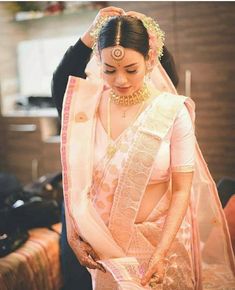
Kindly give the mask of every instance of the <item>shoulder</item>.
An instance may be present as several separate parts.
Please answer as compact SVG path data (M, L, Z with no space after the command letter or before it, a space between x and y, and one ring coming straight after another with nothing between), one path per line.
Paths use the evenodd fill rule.
M182 95L178 95L166 92L162 92L155 98L154 102L155 102L157 107L163 111L173 111L177 114L182 108L187 99L188 98Z

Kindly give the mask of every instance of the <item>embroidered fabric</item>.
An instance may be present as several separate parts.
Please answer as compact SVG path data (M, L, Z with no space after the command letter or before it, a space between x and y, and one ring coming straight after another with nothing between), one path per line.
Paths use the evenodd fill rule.
M185 106L184 106L178 115L175 121L174 125L170 130L167 135L162 142L161 146L157 155L155 159L151 176L149 182L149 184L164 182L168 181L170 178L170 173L179 171L182 172L186 172L193 171L195 158L194 154L195 142L194 130L191 119L189 115L188 111ZM94 168L104 155L108 144L108 138L107 133L104 128L99 117L98 116L97 120L95 140L94 161Z
M184 106L178 115L173 126L168 133L162 142L159 150L154 162L149 184L154 184L169 181L171 172L188 172L193 171L194 163L194 155L195 141L193 125L187 109ZM97 187L92 187L95 189L92 191L93 197L93 203L97 211L107 225L108 223L113 200L113 191L111 189L111 185L106 184L106 186L103 185L99 191ZM101 159L105 156L107 146L109 141L107 134L99 117L97 119L95 139L94 160L94 167L96 167ZM111 170L115 170L113 166ZM123 159L123 156L119 157Z

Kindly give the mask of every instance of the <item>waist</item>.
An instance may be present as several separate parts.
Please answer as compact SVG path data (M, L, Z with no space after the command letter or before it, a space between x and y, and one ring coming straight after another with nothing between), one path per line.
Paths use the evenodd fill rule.
M153 212L157 210L158 206L163 200L164 196L165 198L168 192L170 194L169 188L170 184L170 183L169 179L168 181L149 184L146 188L145 192L141 201L138 213L136 218L135 223L140 223L145 221L151 218ZM169 197L168 195L167 198Z

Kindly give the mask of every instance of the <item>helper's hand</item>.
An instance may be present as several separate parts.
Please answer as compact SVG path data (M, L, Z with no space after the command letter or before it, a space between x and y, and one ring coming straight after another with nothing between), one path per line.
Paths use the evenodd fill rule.
M157 284L161 284L163 281L163 280L165 273L167 260L165 258L162 254L155 253L151 258L149 262L149 267L142 279L141 282L141 283L144 287L148 282L149 284L149 286L154 289L155 288L157 287Z
M76 248L75 250L73 245L73 247L74 253L75 251L76 256L79 261L81 265L87 267L91 269L98 269L104 272L106 272L106 271L103 266L99 263L95 262L100 259L93 249L87 242L81 240L77 243L76 244Z
M92 48L94 44L94 39L90 34L90 33L96 26L99 21L100 18L106 16L118 16L126 14L124 13L126 12L122 9L117 7L111 6L110 6L102 9L100 9L93 22L89 28L83 35L81 39L88 47Z
M141 20L142 18L146 17L146 15L135 11L130 11L126 12L126 15L133 17L135 17Z

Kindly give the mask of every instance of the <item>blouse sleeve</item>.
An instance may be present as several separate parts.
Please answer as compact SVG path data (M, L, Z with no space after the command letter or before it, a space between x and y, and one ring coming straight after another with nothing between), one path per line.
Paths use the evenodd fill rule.
M170 145L171 157L171 172L191 172L194 170L195 152L195 141L194 126L188 111L185 104L176 118L174 123L172 132Z

